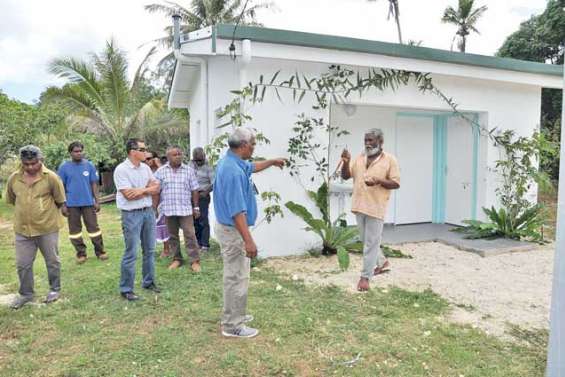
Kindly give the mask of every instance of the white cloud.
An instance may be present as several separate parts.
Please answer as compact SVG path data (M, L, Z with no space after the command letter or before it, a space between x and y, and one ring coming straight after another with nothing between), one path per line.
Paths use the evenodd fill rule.
M112 37L129 53L132 70L142 59L146 51L137 49L140 45L162 35L162 29L172 22L161 15L147 13L142 6L157 0L51 0L0 0L0 88L11 87L29 88L26 99L38 96L37 88L61 83L47 73L47 64L53 58L63 56L86 58L88 53L101 50L106 40ZM378 0L371 2L364 0L274 0L280 11L260 10L258 18L268 27L397 42L396 29L392 20L387 21L388 0ZM545 0L476 0L479 5L485 4L490 8L478 25L481 35L469 36L468 52L493 55L507 36L518 28L520 23L532 14L541 12L545 7ZM457 0L400 0L401 20L404 39L422 40L424 46L449 49L455 30L453 26L442 24L440 19L446 5L456 6ZM190 0L178 0L182 4L188 5Z

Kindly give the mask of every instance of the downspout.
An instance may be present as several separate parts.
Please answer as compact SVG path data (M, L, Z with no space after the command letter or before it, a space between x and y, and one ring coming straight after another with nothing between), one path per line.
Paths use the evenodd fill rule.
M204 95L204 110L202 118L203 126L205 130L205 142L207 143L210 139L209 110L210 107L209 100L208 73L207 60L199 57L191 57L183 55L180 50L181 49L180 36L180 22L181 16L177 14L172 16L173 20L173 49L174 56L178 63L185 63L189 65L200 65L201 69L201 73L200 77L201 83L201 89Z
M244 39L241 44L242 52L241 50L240 71L240 89L244 88L248 84L247 67L251 61L252 56L251 47L251 41L248 39ZM243 102L239 105L241 106L240 110L243 114L245 111L245 107L244 109L245 104Z

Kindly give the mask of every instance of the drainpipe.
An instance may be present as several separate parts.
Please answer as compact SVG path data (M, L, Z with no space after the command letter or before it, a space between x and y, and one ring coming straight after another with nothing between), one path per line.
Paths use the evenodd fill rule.
M554 263L551 307L550 314L550 329L548 351L546 377L561 377L565 376L565 131L561 135L559 179L557 217L557 228ZM563 99L562 110L562 125L565 125L565 66L564 66L562 95Z
M252 56L251 49L251 40L247 39L242 40L241 49L242 47L240 62L239 64L240 68L240 88L244 87L248 84L247 67L251 61ZM244 107L245 105L242 101L241 106L241 112L246 112Z
M204 110L202 120L205 131L205 138L204 142L207 143L210 139L209 110L210 107L209 102L208 71L206 59L195 57L190 57L182 54L180 50L181 49L180 34L180 24L181 16L177 14L172 16L173 20L173 49L174 56L178 63L184 63L190 65L199 65L201 69L201 73L200 77L201 83L201 90L204 96Z

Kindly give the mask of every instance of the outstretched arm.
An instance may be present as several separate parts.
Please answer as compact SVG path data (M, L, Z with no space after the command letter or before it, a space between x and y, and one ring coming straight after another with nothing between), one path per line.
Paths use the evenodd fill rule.
M276 166L280 168L281 169L283 168L286 160L283 158L276 158L278 159L273 159L255 162L253 163L254 165L254 173L256 173L266 169L272 166Z

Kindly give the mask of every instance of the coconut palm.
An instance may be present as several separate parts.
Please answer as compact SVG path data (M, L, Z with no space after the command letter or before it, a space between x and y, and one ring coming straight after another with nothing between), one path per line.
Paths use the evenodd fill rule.
M450 6L445 9L442 19L442 22L456 25L458 28L453 40L454 41L459 36L458 47L461 52L465 52L466 48L466 40L468 35L472 32L480 34L475 26L480 18L488 8L486 5L478 8L474 8L474 0L459 0L457 10ZM452 43L452 49L453 47L453 42Z
M399 0L388 0L389 4L388 14L387 16L387 20L389 20L391 16L394 17L397 28L398 38L400 44L402 44L403 43L400 23L399 6ZM371 2L377 1L375 0L367 0Z
M234 24L239 23L245 25L262 25L256 21L257 10L274 7L274 2L262 1L258 4L250 5L242 0L192 0L188 8L175 2L165 1L161 4L150 4L145 6L145 9L151 13L162 13L170 19L174 15L180 15L181 19L181 32L186 33L219 23ZM173 26L169 26L164 29L166 35L153 41L156 45L170 49L173 43ZM174 63L173 55L169 54L159 62L159 68L162 73L171 71L173 61Z
M61 88L49 87L42 96L42 101L57 101L70 109L73 115L74 122L79 124L83 131L90 132L101 136L110 143L118 161L122 156L124 142L127 138L144 135L144 130L163 124L168 128L187 129L187 122L179 117L174 117L167 111L163 96L158 95L145 78L148 71L147 65L156 48L151 49L136 71L131 82L128 78L128 65L125 53L117 48L114 41L108 41L103 52L99 54L92 54L89 62L68 57L55 59L48 64L50 72L69 82Z

